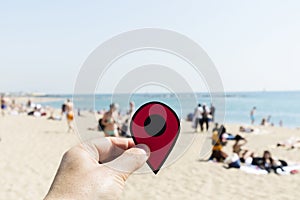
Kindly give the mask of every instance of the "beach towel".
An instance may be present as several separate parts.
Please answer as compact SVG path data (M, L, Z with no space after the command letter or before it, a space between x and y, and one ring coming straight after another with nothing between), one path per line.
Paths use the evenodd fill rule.
M263 175L267 174L269 173L265 170L261 169L257 166L253 165L248 165L246 166L241 166L240 169L241 170L245 172L250 174Z
M241 166L240 169L241 170L245 172L250 174L263 175L268 174L267 170L261 169L257 166L253 165L247 165L245 166ZM298 164L296 165L292 165L284 167L283 168L284 171L277 169L277 173L281 175L288 175L297 173L300 169L300 165Z

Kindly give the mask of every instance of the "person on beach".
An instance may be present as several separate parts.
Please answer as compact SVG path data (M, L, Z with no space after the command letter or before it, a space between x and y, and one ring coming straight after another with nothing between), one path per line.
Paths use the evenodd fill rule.
M211 121L214 122L215 118L215 111L216 109L213 104L211 104L210 109Z
M262 126L267 126L268 125L266 119L264 118L262 118L262 120L260 124Z
M118 104L112 103L110 106L110 107L109 111L106 112L103 117L101 121L102 124L104 128L104 134L106 137L113 136L118 137L119 135L118 131L117 118L118 120L117 114L118 108Z
M7 109L7 101L5 97L3 96L5 95L1 95L1 112L2 116L5 116L5 109Z
M201 131L203 129L203 125L202 118L203 109L201 105L202 104L197 104L199 105L195 108L194 115L194 124L195 132L198 132L198 123L200 126Z
M29 98L26 104L26 106L27 108L31 108L32 104L31 100Z
M222 151L223 147L226 143L226 139L224 139L223 134L226 133L226 128L223 126L221 126L219 130L214 131L212 137L212 146L213 144L212 152L208 160L211 161L215 160L218 162L222 162L226 159L228 155L224 152Z
M235 142L233 146L233 152L238 154L239 156L240 157L241 157L240 154L242 150L242 146L244 146L247 142L247 140L239 135L236 135L235 138Z
M250 112L250 117L252 126L253 125L255 121L255 116L254 116L256 111L256 107L253 107L251 111Z
M132 117L134 113L135 109L135 103L132 101L130 101L129 104L129 109L127 113L128 116Z
M52 108L50 108L50 116L46 119L51 120L55 120L60 121L61 119L61 117L59 116L55 116L54 113L54 109Z
M17 106L16 103L15 99L12 99L10 105L10 109L12 110L16 109Z
M284 147L288 149L300 148L300 138L298 137L290 137L290 138L284 141L280 142L278 142L276 146L279 147Z
M236 135L234 141L235 139L235 142L232 148L233 148L233 154L230 156L226 158L225 162L229 163L228 164L228 168L240 168L241 164L241 158L245 155L242 155L242 146L244 146L247 142L247 140L239 135Z
M72 131L74 130L73 125L74 114L73 107L74 107L73 104L70 99L67 99L67 104L66 102L65 109L66 115L68 127L68 132Z
M47 114L45 110L42 106L41 104L36 104L33 110L27 113L28 116L40 117L48 115Z
M255 165L265 170L269 173L272 171L270 170L274 170L275 173L278 173L278 168L281 172L284 171L282 167L285 166L287 166L287 162L282 160L280 160L276 161L276 160L272 158L271 153L268 151L264 151L263 153L263 157L261 158L253 158L252 165Z
M281 119L279 122L279 126L282 127L283 125L283 121Z
M219 131L219 126L218 128L219 124L217 123L215 123L215 126L212 130L212 132Z
M201 131L202 133L204 129L203 127L204 123L206 126L206 131L210 130L209 129L209 120L208 115L210 112L208 107L204 104L203 103L202 110L203 110L202 113L202 119L200 125Z
M127 113L126 112L125 120L122 125L121 130L121 136L126 137L131 137L130 134L129 128L132 116L133 116L135 108L135 105L133 101L129 102L129 109Z
M62 104L61 109L61 118L63 119L66 114L66 105L67 103L66 102Z
M254 132L254 129L249 127L240 126L239 129L240 133L241 132L249 133Z
M272 116L270 115L268 115L266 121L269 125L270 124L272 123L271 120Z
M144 165L149 157L150 153L149 147L143 144L135 145L132 139L118 138L100 138L102 139L92 140L74 147L69 150L64 154L57 172L49 190L44 200L80 199L80 200L103 199L119 199L121 196L125 186L125 182L132 173Z

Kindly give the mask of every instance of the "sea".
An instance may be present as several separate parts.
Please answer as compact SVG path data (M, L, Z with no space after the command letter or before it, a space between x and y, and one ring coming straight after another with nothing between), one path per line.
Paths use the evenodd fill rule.
M59 101L44 102L43 105L58 108L64 103L66 99L74 99L75 108L81 110L91 110L96 111L103 110L107 110L112 102L119 103L120 113L127 113L129 101L134 101L137 108L146 103L152 101L159 101L164 103L171 107L177 114L179 118L183 119L187 117L188 114L193 113L198 103L205 104L209 107L212 102L219 102L215 105L216 109L216 121L223 123L238 123L242 125L250 124L250 112L253 107L256 107L255 118L255 124L258 125L262 119L270 117L270 123L272 123L276 126L279 126L279 122L282 121L283 126L293 128L300 128L300 91L282 92L276 92L263 91L259 92L230 92L220 95L211 95L208 93L200 93L192 94L188 93L172 94L165 93L123 94L104 94L86 95L58 94L47 95L46 97L54 97L60 99Z

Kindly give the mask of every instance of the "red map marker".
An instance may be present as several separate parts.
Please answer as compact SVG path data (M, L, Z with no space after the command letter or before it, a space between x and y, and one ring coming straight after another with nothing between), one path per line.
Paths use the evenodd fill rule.
M137 110L133 116L130 124L130 128L131 134L135 144L146 144L150 149L150 156L147 162L149 166L156 175L166 160L169 154L173 148L175 144L179 134L180 130L180 122L175 112L168 106L160 102L150 102L143 105Z

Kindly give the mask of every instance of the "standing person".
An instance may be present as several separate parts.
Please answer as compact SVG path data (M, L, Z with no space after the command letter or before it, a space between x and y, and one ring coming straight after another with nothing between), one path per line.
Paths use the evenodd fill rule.
M213 104L211 104L210 111L210 113L212 117L212 122L214 122L215 118L215 110L216 110Z
M31 108L32 104L31 100L29 98L26 105L28 107L26 108Z
M256 107L252 107L254 108L250 111L250 116L252 126L253 125L255 121L255 116L254 116L256 111Z
M132 100L129 104L129 109L127 113L130 117L132 117L135 109L135 105L133 101Z
M202 133L203 131L203 124L207 125L206 126L206 131L208 131L209 127L209 120L208 115L210 112L208 108L204 103L202 109L203 109L202 116L202 123L200 124Z
M282 127L283 125L283 121L281 119L279 122L279 126Z
M269 126L270 123L271 125L271 115L268 115L267 119L266 120Z
M61 119L63 119L66 113L66 102L64 102L61 107Z
M125 120L122 125L121 130L121 135L124 137L131 137L130 134L129 128L132 117L134 113L135 107L135 105L133 101L132 100L129 104L129 109L126 116L125 115Z
M194 122L195 132L197 132L198 124L199 124L202 131L202 129L201 127L203 127L202 118L202 114L203 110L201 106L201 104L197 104L199 105L195 108L194 115Z
M1 95L1 112L3 117L5 114L5 110L7 107L7 102L4 96L5 95Z
M119 135L117 128L118 127L117 124L118 104L112 103L110 106L110 107L109 111L106 112L103 117L101 122L104 127L104 134L106 137L113 136L118 137Z
M66 114L68 126L68 132L72 131L74 130L72 122L73 122L74 117L73 104L70 100L71 99L67 99L67 103L65 104Z

